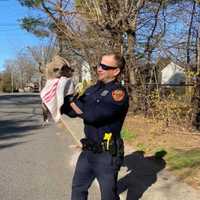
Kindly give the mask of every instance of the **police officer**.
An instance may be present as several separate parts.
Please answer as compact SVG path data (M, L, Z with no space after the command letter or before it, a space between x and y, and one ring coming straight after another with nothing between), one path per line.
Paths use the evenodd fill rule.
M98 80L96 84L88 88L82 96L78 99L73 100L70 104L64 104L61 111L72 117L80 116L83 119L85 136L81 141L82 145L82 151L77 162L72 184L72 193L71 200L87 200L88 193L88 189L95 178L99 182L102 200L117 200L120 198L117 194L117 177L118 171L123 160L123 142L121 138L120 133L125 117L127 113L129 104L127 91L125 89L117 80L118 76L125 66L125 60L120 54L112 53L113 54L104 55L97 67Z

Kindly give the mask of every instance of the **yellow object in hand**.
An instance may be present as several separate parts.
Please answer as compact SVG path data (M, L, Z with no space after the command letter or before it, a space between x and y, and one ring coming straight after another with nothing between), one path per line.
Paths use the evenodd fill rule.
M104 137L103 139L107 141L106 145L106 149L109 150L109 143L111 139L112 135L112 133L106 133L105 132Z

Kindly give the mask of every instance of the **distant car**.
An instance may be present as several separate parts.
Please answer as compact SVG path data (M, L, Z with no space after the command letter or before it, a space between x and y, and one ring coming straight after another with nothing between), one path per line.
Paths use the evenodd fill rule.
M33 92L40 92L39 88L40 87L36 86L33 88Z
M14 93L18 93L20 91L18 89L14 89L13 91Z
M34 93L38 93L39 91L39 86L38 82L34 82L34 85L32 90Z
M39 91L39 87L34 87L33 90L34 93L38 93Z

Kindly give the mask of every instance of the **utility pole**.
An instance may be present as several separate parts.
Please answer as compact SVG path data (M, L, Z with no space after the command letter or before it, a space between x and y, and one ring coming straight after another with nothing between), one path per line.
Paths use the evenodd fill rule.
M200 27L199 30L197 34L197 72L199 75L200 71L200 33L199 35Z
M11 67L11 91L13 94L14 90L14 82L13 69Z
M195 83L194 90L192 98L192 102L191 102L193 107L193 111L192 122L193 126L195 126L197 130L200 130L200 33L199 35L200 27L197 31L196 42L196 73L197 73L195 77Z
M58 30L58 38L59 52L60 55L63 56L63 49L64 51L63 46L64 41L63 38L63 34L61 30ZM59 17L59 21L62 25L63 21L63 17L61 12L59 12L59 15L58 19ZM60 9L64 8L63 7L63 0L60 0L59 5Z

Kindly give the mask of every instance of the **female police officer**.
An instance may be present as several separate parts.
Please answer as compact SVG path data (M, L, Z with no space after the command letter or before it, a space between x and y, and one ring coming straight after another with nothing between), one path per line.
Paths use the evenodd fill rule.
M82 96L78 99L71 101L70 105L72 109L70 111L68 104L64 104L61 111L72 117L78 116L83 117L85 137L81 140L82 144L82 151L77 162L72 184L72 200L87 200L88 193L88 189L95 178L99 182L102 200L115 200L119 199L117 192L117 174L123 159L123 142L120 136L120 132L126 115L128 110L129 103L128 102L128 95L124 87L119 83L117 81L118 76L125 65L125 59L115 52L102 57L101 61L97 67L98 82L94 85L88 88Z

